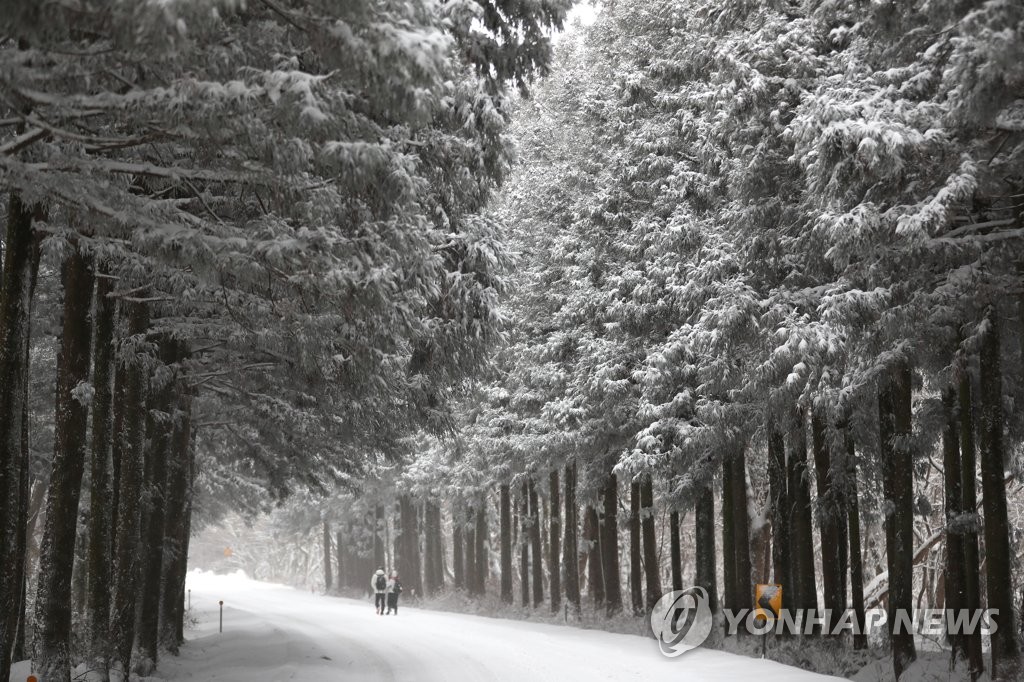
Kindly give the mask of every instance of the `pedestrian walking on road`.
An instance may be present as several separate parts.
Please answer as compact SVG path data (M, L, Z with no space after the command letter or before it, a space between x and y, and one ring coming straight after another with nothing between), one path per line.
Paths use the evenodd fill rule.
M376 570L371 579L371 588L375 595L375 607L377 615L384 615L384 611L386 600L386 594L388 581L382 566Z
M387 583L386 593L387 599L387 615L391 615L392 609L397 617L398 609L398 598L402 591L402 587L398 575L397 571L392 571L390 578Z

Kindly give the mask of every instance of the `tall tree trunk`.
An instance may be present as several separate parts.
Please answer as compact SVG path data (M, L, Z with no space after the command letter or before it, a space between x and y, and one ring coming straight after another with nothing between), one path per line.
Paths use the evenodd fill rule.
M579 564L578 523L577 517L578 509L576 501L576 464L574 460L566 465L564 478L565 500L565 531L563 551L563 562L565 573L565 581L566 599L576 609L577 615L580 611L581 607Z
M530 560L529 555L530 539L529 522L530 524L529 484L525 482L522 485L519 519L520 529L519 535L520 569L520 588L521 605L527 608L530 604Z
M27 453L23 447L24 418L29 366L26 360L29 349L33 271L33 250L32 209L24 204L16 193L9 194L0 303L0 680L8 680L18 625L25 563L24 552L19 552L19 539L25 530L18 522L21 504L22 474L28 467Z
M439 591L443 589L445 584L444 558L445 550L445 545L440 503L431 501L429 504L431 512L434 535L432 563L434 567L433 571L436 578L435 590Z
M790 452L787 464L789 501L792 506L790 517L790 547L794 550L791 561L792 605L795 609L802 609L805 614L818 609L815 573L813 528L807 456L806 421L803 411L797 408L790 440Z
M623 607L621 587L618 536L618 487L617 476L613 473L609 473L606 478L603 499L603 517L601 527L601 554L603 563L602 570L604 581L604 586L606 613L610 616L621 612Z
M145 464L146 484L144 520L142 540L143 561L139 616L136 633L139 671L147 675L155 668L158 659L159 641L159 610L162 579L167 475L167 462L171 454L174 400L177 379L175 366L179 359L179 343L164 335L159 342L160 361L162 365L170 370L169 375L154 375L151 381L152 396L150 414L153 428Z
M477 548L475 528L475 510L472 505L468 505L464 508L465 514L461 520L464 525L465 559L465 565L464 574L468 593L475 596L477 593L477 585L476 581L477 573L476 566L477 568L476 552Z
M662 589L660 579L660 568L657 557L657 545L654 512L653 493L653 482L650 474L645 474L641 477L640 486L640 513L642 529L643 544L644 569L646 581L646 611L650 613L662 596Z
M822 551L822 576L825 612L829 623L825 629L831 632L833 622L845 609L845 563L841 559L845 538L839 527L843 519L843 513L838 486L841 482L834 481L832 456L826 439L827 420L819 407L812 411L812 434L819 514L819 526Z
M961 480L962 508L974 515L977 509L976 480L976 456L974 419L971 378L966 368L959 368L958 373L959 426L960 430ZM962 541L964 556L964 589L965 607L972 613L981 608L980 565L978 535L978 524L973 522L965 526ZM971 680L977 680L985 669L981 633L978 629L965 636Z
M332 566L333 562L332 535L329 522L325 519L322 524L323 536L323 566L324 574L325 592L329 593L333 584L333 579Z
M501 484L500 489L500 551L501 573L501 601L510 605L513 601L512 536L511 499L509 484Z
M110 643L108 637L110 602L111 557L113 550L113 517L109 501L112 496L111 464L113 383L115 346L114 335L116 303L109 295L113 289L113 280L109 275L109 267L101 264L96 286L93 386L96 392L93 399L89 521L87 618L88 624L88 656L92 670L104 682L108 679L109 663L108 659Z
M556 614L561 607L561 553L560 548L561 532L560 489L559 472L556 467L549 474L549 487L550 509L549 520L550 542L550 558L549 571L551 610Z
M540 506L534 481L530 478L528 487L530 510L530 535L532 570L532 583L533 605L536 609L543 603L544 581L542 559Z
M346 552L344 547L345 535L343 530L339 527L335 534L336 570L338 590L340 593L348 584L347 576L348 568L348 562L345 557Z
M403 495L399 498L401 522L401 551L396 561L403 584L410 592L412 596L417 597L421 596L423 592L418 528L417 507L409 495ZM472 571L468 570L467 579L472 580Z
M897 616L900 611L910 614L913 607L913 533L912 506L913 502L912 455L908 442L911 430L911 371L907 363L901 363L894 371L890 382L882 390L879 397L879 427L881 443L884 497L893 504L893 509L885 521L887 556L889 576L889 622L894 671L897 680L916 657L913 634Z
M790 544L788 516L789 502L786 468L786 458L784 438L781 432L772 424L769 429L768 444L769 510L772 533L772 551L773 581L787 589L792 586L790 562Z
M457 502L452 505L453 549L453 577L455 589L465 589L464 563L464 542L461 511L461 505Z
M57 361L58 368L55 419L55 445L47 499L36 604L35 651L33 663L41 679L48 681L70 680L71 660L71 584L82 479L85 465L88 409L88 394L81 389L89 381L91 333L90 311L92 300L94 277L92 258L75 246L62 265L62 281L64 293L62 341Z
M696 573L695 580L696 586L702 587L707 593L709 605L713 612L717 612L719 608L717 581L715 529L714 494L710 484L700 491L695 507L695 553Z
M860 535L860 527L857 470L855 447L851 426L847 423L845 430L845 441L847 454L848 514L848 524L849 528L851 592L854 615L860 634L855 634L853 638L854 648L858 650L867 649L868 639L865 630L866 619L863 576L862 553Z
M956 412L957 408L955 387L949 386L942 392L942 399L944 422L942 435L943 451L944 499L946 522L946 540L944 590L946 610L957 610L965 608L964 557L962 534L957 526L962 510L962 494L960 477L962 468L959 447L959 426ZM966 641L961 633L949 633L951 649L951 670L955 669L958 660L967 660Z
M592 598L595 608L603 606L605 602L605 596L603 570L601 555L601 534L599 517L596 508L591 505L587 505L585 510L584 525L584 536L587 543L587 582L588 594Z
M482 596L486 593L486 583L489 572L489 562L488 543L489 533L487 523L487 505L486 498L482 498L476 508L476 527L475 531L476 549L475 553L476 559L476 594Z
M633 480L630 486L629 544L630 548L629 583L632 609L635 616L640 615L643 611L643 594L641 549L640 514L641 505L640 484L639 480Z
M424 551L423 560L424 589L426 594L431 595L437 593L437 577L434 571L435 565L433 558L435 550L435 543L436 537L433 526L434 519L431 510L431 505L429 501L424 501L423 506Z
M141 565L139 549L144 471L145 409L148 371L145 358L140 354L129 358L121 357L120 362L130 363L126 371L124 391L114 395L125 402L122 407L115 406L115 412L123 409L123 426L122 445L114 448L121 456L116 468L118 472L118 493L117 522L114 553L115 557L111 611L110 639L112 647L111 665L123 671L126 677L130 669L131 650L134 642L137 589ZM149 314L147 303L128 303L128 333L139 340L149 327ZM127 343L121 346L121 353L135 344Z
M999 607L999 613L992 616L994 630L991 635L991 671L993 679L1014 679L1019 669L1019 652L1013 605L1014 598L1012 576L1014 554L1010 545L1010 530L1005 489L1005 450L1003 434L1004 422L999 318L994 305L987 309L979 356L980 364L980 402L979 437L984 518L984 529L987 596L989 607Z
M680 514L677 510L673 509L670 513L670 552L672 591L678 591L683 589L683 581L682 570Z
M384 529L386 525L385 509L383 505L377 504L374 509L373 556L373 562L376 568L384 568L386 563L384 539Z
M749 608L753 602L752 565L750 555L750 531L747 492L745 446L740 446L737 453L730 460L732 471L731 479L734 520L733 540L734 544L735 580L734 595L737 609Z
M163 578L160 597L158 635L160 647L176 655L180 641L177 634L182 615L182 603L185 575L187 571L187 549L189 528L187 524L191 490L192 448L191 396L183 382L179 382L177 387L171 439L169 451L166 508L163 532Z
M733 466L727 455L722 461L722 538L723 584L723 608L730 611L735 611L739 608L736 592L735 518L737 514L732 493Z

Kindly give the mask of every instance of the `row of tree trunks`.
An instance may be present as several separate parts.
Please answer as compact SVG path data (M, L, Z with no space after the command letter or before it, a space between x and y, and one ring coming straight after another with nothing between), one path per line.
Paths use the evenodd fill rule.
M49 681L69 680L71 666L72 579L81 488L86 458L89 394L82 389L89 381L92 334L90 313L94 280L94 265L91 256L74 244L63 263L61 277L64 291L62 341L57 361L57 380L55 418L55 442L46 507L35 610L35 649L32 663L40 678ZM21 421L20 410L16 418Z
M38 265L37 247L32 228L33 208L23 203L18 194L9 195L0 302L0 680L8 678L24 605L25 525L22 521L28 466L27 431L28 357L33 286Z

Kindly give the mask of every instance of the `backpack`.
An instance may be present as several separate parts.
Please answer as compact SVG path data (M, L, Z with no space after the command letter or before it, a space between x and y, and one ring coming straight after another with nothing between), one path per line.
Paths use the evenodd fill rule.
M382 591L386 589L387 581L384 575L377 576L375 586L378 591Z
M402 587L400 582L396 580L392 589L392 593L396 595L400 594L402 591Z

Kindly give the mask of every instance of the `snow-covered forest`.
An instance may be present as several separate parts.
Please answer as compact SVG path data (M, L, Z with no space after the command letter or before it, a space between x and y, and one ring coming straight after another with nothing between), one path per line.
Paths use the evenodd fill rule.
M813 631L772 641L769 658L844 677L875 665L888 678L920 679L918 658L942 656L944 680L1024 677L1024 54L1024 4L1016 0L601 0L581 14L570 0L1 0L0 5L0 237L0 680L8 681L13 661L29 661L40 682L69 682L74 668L99 681L150 674L185 642L187 568L225 569L332 594L363 596L377 566L401 573L407 603L638 632L663 593L703 586L716 613L753 607L755 583L782 584L784 608L852 613L859 624L870 609L995 609L993 633L930 638L883 630L867 636ZM760 656L762 644L717 630L706 646Z

